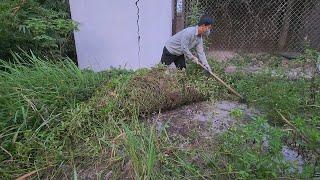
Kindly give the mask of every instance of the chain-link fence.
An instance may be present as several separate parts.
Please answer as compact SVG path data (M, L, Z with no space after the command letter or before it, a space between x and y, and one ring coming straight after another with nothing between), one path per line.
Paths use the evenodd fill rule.
M222 50L233 50L254 51L252 52L263 51L275 52L282 51L291 51L298 52L303 50L307 41L312 48L320 50L320 0L184 0L183 10L185 18L185 26L193 25L191 21L192 17L198 16L199 12L211 15L216 20L214 31L211 37L211 48Z

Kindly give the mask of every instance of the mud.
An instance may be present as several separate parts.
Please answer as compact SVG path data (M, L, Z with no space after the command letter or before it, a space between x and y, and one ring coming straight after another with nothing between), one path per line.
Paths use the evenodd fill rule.
M215 134L217 134L225 131L237 124L240 124L245 122L251 118L256 116L260 113L258 111L252 108L247 108L246 105L235 102L229 101L219 101L217 102L205 102L197 103L181 107L174 110L161 113L154 114L151 118L148 119L148 122L156 126L159 134L166 130L168 131L169 136L178 138L187 139L194 141L201 141L201 139L209 139L214 138ZM242 116L237 118L230 115L236 110L242 112Z
M156 126L157 131L159 135L166 130L170 138L178 143L180 148L184 148L202 146L206 146L206 140L214 139L216 135L224 132L236 125L243 124L256 117L262 114L256 109L247 107L246 105L231 101L220 101L216 102L205 102L197 103L181 107L171 111L155 114L148 120L151 124ZM291 172L297 171L301 174L304 163L303 157L295 150L283 145L282 150L284 160L292 165ZM237 111L238 112L242 112L242 116L236 117L232 114ZM268 141L264 145L268 148Z

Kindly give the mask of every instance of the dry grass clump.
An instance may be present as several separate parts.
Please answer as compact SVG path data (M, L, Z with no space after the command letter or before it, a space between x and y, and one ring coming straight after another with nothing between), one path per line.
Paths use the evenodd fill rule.
M155 68L148 72L143 74L138 74L133 77L125 88L126 95L124 99L125 104L129 106L134 106L139 109L140 113L148 113L160 110L165 110L172 109L179 106L190 103L205 99L203 95L191 84L187 81L185 73L182 71L171 71L164 68Z
M120 84L121 88L114 88L113 90L109 88L103 88L103 90L98 93L95 98L98 99L98 103L99 109L108 108L117 109L126 114L131 113L147 114L161 110L167 110L175 108L185 104L204 100L205 96L192 85L187 79L187 77L184 71L170 70L163 67L158 67L150 70L146 70L139 72L137 72L123 84ZM107 87L110 85L106 84L105 86Z

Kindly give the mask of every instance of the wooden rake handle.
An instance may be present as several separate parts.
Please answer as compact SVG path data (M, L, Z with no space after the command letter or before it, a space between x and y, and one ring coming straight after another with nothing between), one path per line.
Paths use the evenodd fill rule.
M241 95L239 93L226 83L219 77L217 75L210 71L208 71L206 67L198 61L196 63L206 70L219 82L223 85L229 90L237 96L242 99L243 99L245 98Z

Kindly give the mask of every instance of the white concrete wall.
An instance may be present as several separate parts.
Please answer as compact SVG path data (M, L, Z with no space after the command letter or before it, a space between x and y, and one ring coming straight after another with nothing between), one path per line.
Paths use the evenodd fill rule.
M140 56L138 56L138 45L137 8L135 4L136 0L70 0L72 18L76 21L80 23L79 27L80 31L75 33L75 37L77 52L79 67L83 69L88 68L98 71L102 71L111 67L124 67L130 69L135 69L145 67L150 67L159 63L165 41L172 35L172 7L171 0L140 0L138 4L140 11L140 18L139 22L141 39L140 40Z

